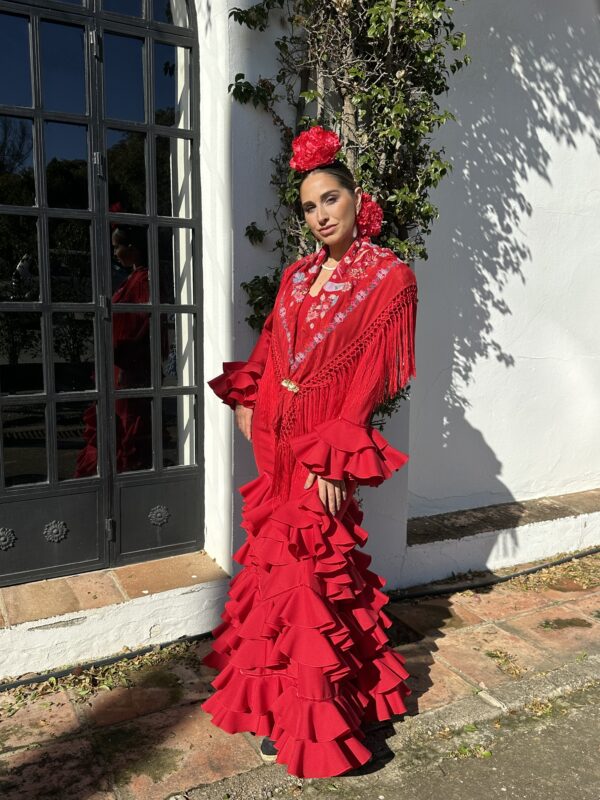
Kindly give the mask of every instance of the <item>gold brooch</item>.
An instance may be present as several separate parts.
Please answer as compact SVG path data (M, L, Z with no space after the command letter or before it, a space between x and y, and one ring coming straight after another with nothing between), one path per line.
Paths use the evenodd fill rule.
M290 379L289 378L285 378L281 381L281 385L282 385L290 391L297 392L299 391L300 387Z

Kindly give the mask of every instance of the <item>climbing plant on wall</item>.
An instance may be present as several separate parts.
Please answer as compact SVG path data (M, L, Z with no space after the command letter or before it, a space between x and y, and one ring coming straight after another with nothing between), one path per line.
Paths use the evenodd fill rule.
M284 22L276 42L278 73L251 82L240 72L228 88L236 100L264 110L281 133L281 151L274 156L271 180L278 200L262 222L250 221L245 232L251 243L262 243L267 235L273 235L277 264L269 273L243 283L251 310L247 322L258 331L273 306L283 267L316 246L299 210L298 176L289 166L292 138L315 123L337 130L342 139L347 162L363 189L371 194L384 209L384 224L377 242L390 248L406 261L427 258L426 237L438 212L428 195L452 167L431 139L436 129L455 116L440 106L439 98L448 90L450 77L470 61L469 56L459 52L465 48L465 34L455 30L452 5L446 0L328 0L262 0L246 9L234 8L229 13L237 23L262 32L276 20ZM376 411L391 415L404 393Z

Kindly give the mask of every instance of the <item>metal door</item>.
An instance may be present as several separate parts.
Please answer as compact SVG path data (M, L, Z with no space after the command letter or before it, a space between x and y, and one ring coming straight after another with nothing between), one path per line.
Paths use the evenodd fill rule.
M13 3L0 1L0 403L0 586L195 550L203 544L202 471L199 463L200 373L201 288L198 263L198 233L196 47L190 10L182 0L107 0Z

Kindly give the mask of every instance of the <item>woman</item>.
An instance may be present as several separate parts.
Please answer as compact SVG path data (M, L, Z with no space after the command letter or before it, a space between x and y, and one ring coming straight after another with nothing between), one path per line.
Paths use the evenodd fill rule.
M249 536L233 557L244 568L232 579L221 625L213 630L213 649L202 662L221 671L211 684L217 690L201 705L226 732L249 731L265 738L260 746L263 757L287 765L289 773L301 777L331 777L353 770L371 760L361 723L384 720L406 711L405 657L391 649L384 631L392 622L382 609L389 599L380 589L386 581L368 568L371 557L357 548L365 544L369 535L360 525L363 516L353 495L357 485L377 486L405 464L409 457L394 448L368 423L377 404L396 394L415 373L413 345L417 298L412 270L388 249L376 246L369 237L379 232L383 212L355 183L350 171L335 158L341 145L335 133L315 127L294 139L291 167L301 173L300 199L304 216L321 249L291 264L283 273L276 301L248 361L224 362L224 372L207 383L235 413L237 424L253 446L259 477L238 488L244 499L242 524Z
M151 387L150 338L150 316L148 311L134 312L120 312L112 310L112 339L115 389ZM150 409L149 402L146 398L120 398L115 399L115 419L116 467L118 473L152 468L152 449ZM129 275L114 292L111 299L111 304L129 303L146 305L150 300L150 294L146 236L145 228L118 223L112 228L111 241L115 258ZM97 474L97 431L96 404L92 403L85 411L83 417L85 425L84 436L86 444L78 456L74 477L84 477Z

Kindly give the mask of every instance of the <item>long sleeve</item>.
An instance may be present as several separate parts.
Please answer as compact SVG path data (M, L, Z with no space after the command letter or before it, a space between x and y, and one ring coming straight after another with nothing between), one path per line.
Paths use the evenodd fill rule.
M224 372L207 382L209 386L222 401L233 409L240 403L249 408L253 408L256 401L259 380L263 373L270 346L274 314L272 310L266 319L258 340L247 361L222 362Z
M411 376L416 376L414 352L414 337L417 301L415 287L409 288L396 297L386 311L358 342L359 352L346 370L349 375L347 382L341 381L340 388L343 398L336 415L314 425L310 432L290 438L290 444L295 456L308 470L328 479L344 480L351 478L361 485L377 486L407 463L408 455L394 448L370 422L374 409L383 401L394 396L400 388L404 387ZM350 359L341 357L347 364Z

